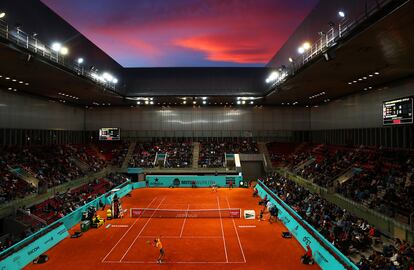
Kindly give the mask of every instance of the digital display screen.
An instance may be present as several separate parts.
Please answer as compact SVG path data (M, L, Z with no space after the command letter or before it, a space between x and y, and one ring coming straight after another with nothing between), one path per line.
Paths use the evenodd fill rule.
M106 141L116 140L120 140L120 129L118 128L103 128L99 129L99 140Z
M413 124L413 97L405 97L407 98L402 98L383 102L383 124L386 125Z

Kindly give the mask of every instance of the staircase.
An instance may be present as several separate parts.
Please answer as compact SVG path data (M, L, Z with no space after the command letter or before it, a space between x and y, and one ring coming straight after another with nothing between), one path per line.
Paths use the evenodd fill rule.
M343 174L336 179L335 182L336 182L340 185L341 185L346 182L350 179L355 175L354 168L352 167Z
M305 167L315 162L315 158L311 158L309 159L308 159L298 164L294 169L296 171L301 170Z
M89 172L90 168L90 166L86 163L76 158L72 158L71 161L73 161L76 165L76 166L80 168L83 173L85 173Z
M193 153L192 168L198 168L198 164L200 149L200 143L198 142L193 142Z
M131 142L129 146L127 154L121 168L123 169L121 170L127 170L129 162L134 152L136 146L136 142Z
M266 161L267 167L266 169L273 169L273 165L271 159L268 149L266 145L266 142L258 142L257 145L258 145L259 153L260 153L265 156L264 157Z
M27 171L22 168L21 167L19 171L18 169L10 170L10 171L12 174L28 183L29 184L37 188L38 187L39 179L35 178L31 173Z

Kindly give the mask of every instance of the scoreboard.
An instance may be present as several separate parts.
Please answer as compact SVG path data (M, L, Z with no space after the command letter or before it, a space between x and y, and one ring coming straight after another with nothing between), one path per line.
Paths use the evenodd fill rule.
M407 98L402 98L383 102L383 124L386 125L410 124L414 123L413 122L413 97L405 97Z
M120 140L120 129L118 128L100 128L99 131L99 140L107 141L110 140Z

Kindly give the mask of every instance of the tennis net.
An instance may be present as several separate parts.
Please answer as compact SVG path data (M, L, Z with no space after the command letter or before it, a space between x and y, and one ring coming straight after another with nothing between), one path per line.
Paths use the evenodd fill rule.
M237 208L210 209L165 209L143 208L130 208L130 216L133 218L139 218L137 217L146 218L241 218L241 209Z

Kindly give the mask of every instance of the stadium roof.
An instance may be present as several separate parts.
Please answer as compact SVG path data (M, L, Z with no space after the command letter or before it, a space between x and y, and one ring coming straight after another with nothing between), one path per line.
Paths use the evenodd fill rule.
M414 19L410 14L414 5L412 1L382 1L386 3L376 8L358 23L347 29L346 35L335 40L325 53L316 54L303 63L296 62L284 68L289 70L289 75L279 84L266 83L266 78L277 69L274 63L278 62L276 55L268 67L162 68L123 68L106 54L45 6L34 0L8 1L7 22L11 25L10 34L16 38L16 27L27 28L29 45L26 49L22 32L17 35L21 39L0 37L0 57L6 64L0 65L0 85L5 89L17 90L67 103L91 106L114 105L136 105L139 101L142 105L152 97L154 105L192 105L240 105L283 105L310 106L320 104L347 95L358 92L363 93L372 89L381 88L393 81L412 76L414 72L411 64L414 60L410 50L414 47L414 42L410 25L414 24ZM46 51L35 51L34 43L42 40L66 40L65 44L70 48L70 57L60 58L58 64L51 50L47 56L40 55ZM99 67L99 73L109 71L120 80L116 86L96 83L91 78L90 62ZM83 56L82 51L87 57L79 73L79 67L71 57ZM17 14L14 18L12 6L23 3L28 7L15 10ZM37 29L41 30L35 38L32 33ZM44 22L35 21L40 16ZM30 24L33 20L37 24Z

